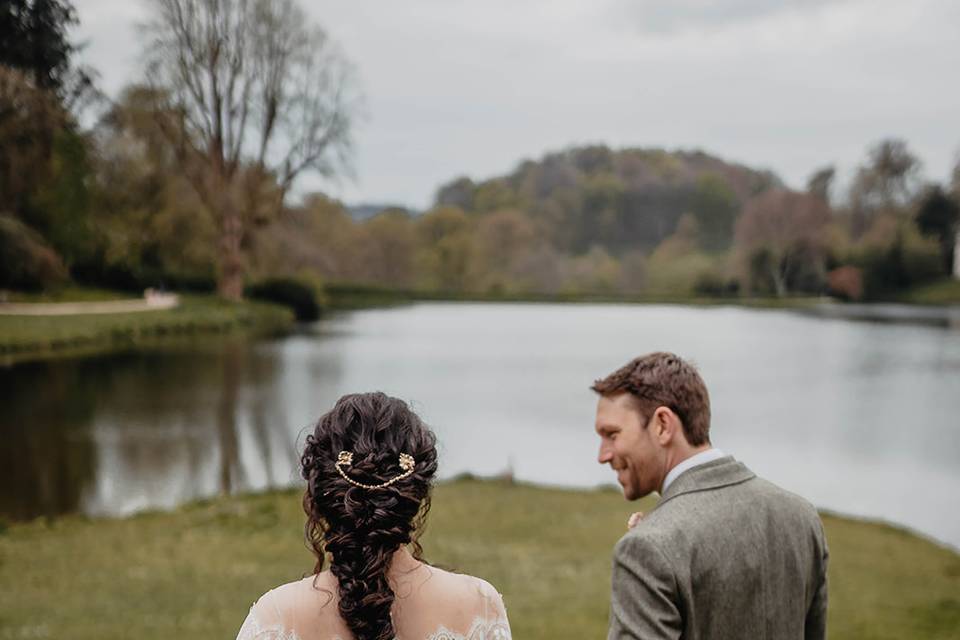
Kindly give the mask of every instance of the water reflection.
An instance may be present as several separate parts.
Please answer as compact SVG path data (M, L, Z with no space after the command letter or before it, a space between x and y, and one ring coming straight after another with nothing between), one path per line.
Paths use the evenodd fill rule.
M0 387L3 399L0 415L0 475L3 479L0 495L0 513L17 520L37 516L50 516L78 510L86 487L94 481L98 465L98 449L91 436L97 394L82 362L64 363L34 363L21 365L16 372L0 369Z
M226 346L221 355L220 376L220 396L218 404L216 421L220 455L219 474L219 489L222 494L228 494L240 485L242 470L239 463L239 448L237 440L237 424L236 414L243 354L239 345L232 343Z
M15 520L80 511L93 514L121 515L145 508L170 507L192 498L290 483L292 467L291 448L286 433L270 426L285 422L282 404L277 397L277 355L268 342L258 346L237 340L217 342L206 347L176 348L53 362L23 364L0 371L0 397L4 409L0 417L0 463L5 477L0 492L0 513Z

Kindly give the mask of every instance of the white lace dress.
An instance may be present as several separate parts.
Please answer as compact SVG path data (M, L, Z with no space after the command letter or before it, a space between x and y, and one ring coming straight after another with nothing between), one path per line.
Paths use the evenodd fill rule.
M394 583L396 600L392 611L396 640L511 640L511 633L502 597L489 583L475 577L452 573L425 565ZM336 580L327 572L276 588L265 594L253 605L238 634L237 640L352 640L353 636L339 615L336 602Z

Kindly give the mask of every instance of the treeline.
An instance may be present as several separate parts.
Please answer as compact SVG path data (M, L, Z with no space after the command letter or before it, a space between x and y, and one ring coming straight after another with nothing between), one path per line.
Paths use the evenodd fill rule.
M499 295L586 293L641 295L653 285L668 291L679 274L705 266L702 261L676 262L692 226L704 229L700 236L709 252L730 243L736 215L751 195L780 184L774 175L732 165L702 153L671 153L660 150L628 150L617 152L595 146L548 155L538 162L526 161L512 174L476 184L464 177L439 188L435 206L418 216L394 208L363 222L354 222L341 205L317 195L264 233L255 257L260 267L272 271L296 254L299 267L316 270L328 279L419 290ZM658 263L672 264L670 273L649 267L651 257Z
M951 273L958 227L959 163L948 186L924 181L919 160L899 139L882 140L869 149L851 184L837 188L832 166L815 171L803 192L787 189L775 174L730 163L705 153L651 149L572 148L522 163L509 174L482 181L460 178L438 188L434 206L421 214L390 208L368 219L355 220L343 204L318 193L292 205L286 195L299 171L313 169L331 175L341 170L348 148L351 106L308 88L289 104L282 102L306 77L279 60L246 76L235 60L261 61L271 41L262 24L297 35L303 16L294 12L248 26L241 11L219 13L231 1L153 0L156 34L172 56L153 59L154 75L126 88L113 102L102 101L94 126L83 129L76 112L93 97L90 71L70 66L75 49L65 35L76 19L68 2L17 0L0 9L0 27L9 35L0 45L0 288L43 289L70 282L133 290L148 287L212 290L237 298L246 286L270 293L264 282L295 279L316 290L322 282L460 295L759 296L827 293L849 299L878 299ZM183 50L203 40L183 37L184 21L163 22L170 7L208 11L204 28L249 34L252 49L231 51L222 67L189 63L221 51ZM344 87L336 56L313 60L327 75L320 78L340 101ZM225 79L245 92L203 92ZM249 4L264 15L278 6L263 0ZM279 124L291 126L278 138Z
M475 294L593 294L643 296L784 296L794 294L829 294L848 299L876 299L951 274L957 232L959 179L949 188L922 181L919 161L900 140L884 140L873 146L844 194L836 195L832 166L814 172L804 192L787 189L775 175L731 164L700 152L669 152L657 149L612 150L602 146L575 148L524 163L508 175L477 183L463 177L439 188L433 208L417 216L395 208L363 222L354 221L339 203L317 195L265 229L251 255L258 271L272 273L284 270L314 272L331 281L368 283L388 287Z

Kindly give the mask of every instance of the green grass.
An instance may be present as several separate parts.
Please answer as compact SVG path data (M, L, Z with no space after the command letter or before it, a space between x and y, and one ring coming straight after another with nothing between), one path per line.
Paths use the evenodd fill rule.
M941 305L946 304L960 304L960 280L948 279L944 279L931 284L911 289L900 297L899 301L908 303L919 304Z
M302 577L313 565L302 541L302 516L297 492L282 492L255 496L226 498L190 505L172 513L150 513L123 520L90 520L79 517L10 525L0 533L0 638L151 639L233 638L251 602L270 587ZM444 567L479 575L491 581L504 595L516 638L577 640L606 637L610 553L632 508L613 490L582 491L547 489L489 481L462 480L438 486L424 542L428 559ZM893 527L824 515L831 552L829 630L831 639L862 638L960 638L960 555Z
M54 316L0 316L0 355L13 360L103 351L128 347L161 339L205 334L244 331L261 334L276 333L289 327L293 323L292 313L288 309L274 305L254 302L230 303L211 296L181 296L182 304L174 309L125 313Z

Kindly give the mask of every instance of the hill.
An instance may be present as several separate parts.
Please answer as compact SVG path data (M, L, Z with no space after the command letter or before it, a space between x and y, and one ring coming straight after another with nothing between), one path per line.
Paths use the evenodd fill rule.
M757 193L783 184L771 171L746 167L700 151L671 151L655 148L628 148L616 150L603 146L583 146L546 154L541 159L524 161L511 173L476 182L464 176L441 186L437 193L436 204L457 206L466 211L480 213L509 208L525 212L537 222L558 251L578 255L598 244L616 256L633 249L649 252L675 231L685 213L696 223L703 248L710 250L726 249L731 242L734 222L746 200Z

